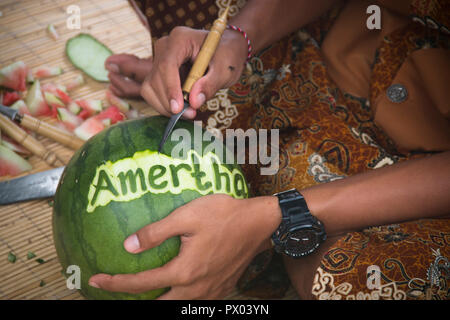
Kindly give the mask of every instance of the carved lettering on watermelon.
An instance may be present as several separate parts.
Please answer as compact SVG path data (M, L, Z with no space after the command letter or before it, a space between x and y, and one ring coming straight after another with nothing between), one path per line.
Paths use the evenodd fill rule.
M236 198L246 198L248 191L243 174L236 168L231 171L228 167L222 164L217 156L212 152L200 157L194 150L190 150L186 159L172 158L154 151L147 150L138 152L131 157L112 162L109 161L97 167L95 175L90 185L88 196L88 212L93 212L98 206L106 206L112 201L125 202L137 199L148 193L166 193L179 194L186 190L194 190L203 195L214 193L228 194Z

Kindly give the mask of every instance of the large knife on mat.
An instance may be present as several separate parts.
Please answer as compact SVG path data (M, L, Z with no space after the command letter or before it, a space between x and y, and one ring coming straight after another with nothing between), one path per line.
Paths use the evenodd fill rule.
M25 176L18 178L0 182L0 205L5 205L24 201L40 199L52 197L55 195L58 184L65 167L59 167L57 168Z

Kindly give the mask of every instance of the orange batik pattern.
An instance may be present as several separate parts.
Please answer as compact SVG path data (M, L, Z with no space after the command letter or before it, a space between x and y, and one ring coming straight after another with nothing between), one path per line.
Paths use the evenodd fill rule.
M264 51L250 61L251 71L242 77L240 81L226 92L228 106L236 107L229 125L223 125L215 120L211 122L222 129L231 128L280 129L280 167L278 173L272 176L261 175L259 166L243 165L253 195L267 195L292 188L300 189L376 169L402 161L428 155L422 154L402 153L391 140L373 120L372 99L390 86L396 71L411 51L422 49L424 37L435 46L445 47L448 43L438 32L425 30L422 26L414 23L386 39L374 62L371 97L356 97L340 90L327 74L327 68L321 55L320 46L321 37L315 38L311 34L323 36L323 23L319 22L295 33ZM448 219L435 220L423 220L395 225L376 227L350 233L338 240L324 256L316 272L310 298L323 299L447 299L450 274L448 258L450 254L450 224ZM258 257L241 279L239 286L244 293L266 298L282 296L285 291L279 286L286 286L288 282L278 275L278 279L265 284L259 273L272 264L272 273L279 273L283 269L271 253L266 252ZM373 265L379 266L380 281L375 287L368 285L367 268ZM206 105L200 118L207 124L216 118L217 112ZM332 11L325 20L328 25L336 12ZM273 279L273 274L265 270L264 277ZM226 122L222 113L222 124Z
M398 148L375 122L371 103L391 85L397 71L411 52L431 47L450 48L445 22L440 22L436 30L425 27L432 17L449 16L435 9L449 4L435 6L437 1L412 1L411 8L414 22L386 37L378 50L373 62L370 95L366 97L355 97L341 90L330 78L320 48L321 43L341 8L340 3L317 22L290 35L252 58L239 82L230 88L221 90L203 106L198 118L212 132L235 128L248 129L280 129L279 151L280 159L278 174L270 176L260 175L260 165L247 165L243 166L253 196L268 195L295 187L299 189L340 179L414 158L427 156L428 154L406 153ZM450 279L450 219L427 219L386 226L376 226L342 236L322 257L313 279L310 298L319 299L448 299ZM237 285L243 294L265 298L282 298L290 284L279 258L270 250L256 257ZM156 11L164 12L159 21L168 15L177 16L176 10L171 13L166 12L177 0L146 2L143 11L149 13L149 23L157 24ZM203 11L208 19L200 21L194 17L203 17L188 7L183 11L191 14L194 28L201 23L211 22L218 15ZM368 270L370 266L378 266L380 279L376 286L368 284ZM229 1L195 1L199 7L209 8L214 2L220 12ZM246 1L232 1L235 13ZM187 1L179 7L192 6L192 1ZM164 28L155 26L159 35ZM421 12L422 7L428 11Z

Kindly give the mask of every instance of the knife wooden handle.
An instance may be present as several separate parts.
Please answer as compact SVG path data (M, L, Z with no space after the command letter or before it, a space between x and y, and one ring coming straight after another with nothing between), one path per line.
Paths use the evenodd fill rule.
M65 163L60 159L51 151L46 149L40 142L31 136L13 122L4 116L0 114L0 128L6 132L9 136L34 154L41 158L48 164L55 167L65 165Z
M20 122L22 126L62 144L65 145L74 150L78 150L85 142L74 135L63 130L59 128L53 126L45 122L25 114Z
M221 37L223 33L226 28L227 22L227 16L229 11L229 7L227 7L223 14L217 19L215 21L203 44L185 81L183 87L183 91L189 93L193 85L197 80L203 76L213 56L220 41Z

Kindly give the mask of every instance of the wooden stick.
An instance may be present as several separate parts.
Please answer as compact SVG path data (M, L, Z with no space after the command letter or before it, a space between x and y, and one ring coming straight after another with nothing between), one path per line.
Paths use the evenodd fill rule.
M63 130L59 128L53 126L45 122L28 115L24 114L19 122L22 126L62 144L65 145L74 150L78 150L85 142L74 135Z
M185 93L189 93L193 85L197 80L203 76L211 60L220 41L221 37L223 33L226 28L227 22L227 17L229 10L229 5L222 15L217 19L215 21L202 46L186 79L182 88Z
M46 149L40 142L31 136L13 122L4 116L0 114L0 128L5 131L8 135L16 141L34 154L41 158L48 164L51 166L58 167L66 164L60 159L51 151Z

